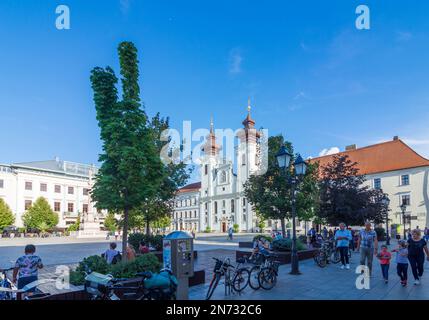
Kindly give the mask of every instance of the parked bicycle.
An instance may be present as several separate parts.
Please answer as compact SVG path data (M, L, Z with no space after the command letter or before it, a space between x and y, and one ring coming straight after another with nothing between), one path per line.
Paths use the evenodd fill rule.
M236 293L240 294L247 286L249 283L249 278L250 274L248 269L242 266L245 262L244 258L237 259L237 265L235 266L231 265L230 260L228 258L223 261L216 258L212 258L216 261L213 273L213 277L210 283L208 291L206 295L206 300L209 300L212 296L222 277L226 278L225 279L225 295L228 295L232 293Z
M321 248L317 250L314 256L314 260L317 264L318 266L323 268L324 267L331 262L337 264L340 260L340 256L339 251L335 246L335 242L330 240L323 242Z
M1 274L0 283L0 300L12 300L14 299L14 295L12 290L15 289L16 291L16 288L8 278L8 272L13 270L15 268L9 268L7 269L2 269L0 270Z
M177 280L170 270L164 269L159 273L155 274L151 272L144 272L138 273L134 276L143 278L135 285L127 285L128 278L114 278L111 274L105 275L88 270L85 279L85 289L87 293L89 293L91 300L122 300L117 294L121 293L122 299L125 300L176 300Z

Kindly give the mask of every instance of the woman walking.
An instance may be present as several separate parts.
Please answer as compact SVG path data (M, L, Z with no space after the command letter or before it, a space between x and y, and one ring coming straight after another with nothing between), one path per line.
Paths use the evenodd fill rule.
M422 239L421 230L416 229L411 232L411 237L408 241L408 259L411 266L412 272L415 280L414 284L419 286L420 282L420 278L422 277L424 268L425 253L428 260L429 260L429 249L427 248L427 244L426 240Z

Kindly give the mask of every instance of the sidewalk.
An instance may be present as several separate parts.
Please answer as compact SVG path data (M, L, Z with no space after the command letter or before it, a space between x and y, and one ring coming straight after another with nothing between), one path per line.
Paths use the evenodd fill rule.
M320 268L315 264L313 260L300 261L300 270L302 274L298 276L289 274L290 270L290 265L280 265L278 281L276 287L269 291L265 291L262 289L255 291L248 287L239 295L224 296L224 280L223 278L213 294L212 300L425 300L429 299L429 263L425 262L425 272L424 276L421 280L421 285L417 286L413 285L413 279L410 267L408 272L409 282L407 287L402 287L396 274L396 264L392 262L389 272L389 283L385 284L381 275L381 270L377 259L374 259L373 276L370 280L370 289L362 289L360 290L356 288L356 281L359 275L355 273L356 268L359 264L359 253L352 253L351 270L340 270L340 264L331 264L324 268ZM209 285L209 281L206 284L190 288L190 300L204 300ZM205 270L211 274L212 270Z

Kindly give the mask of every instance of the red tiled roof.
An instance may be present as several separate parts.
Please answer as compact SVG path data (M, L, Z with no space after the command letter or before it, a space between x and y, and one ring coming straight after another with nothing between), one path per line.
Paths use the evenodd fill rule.
M353 162L357 162L357 166L359 169L359 174L365 175L370 174L406 169L427 166L429 166L429 160L423 157L418 154L400 139L394 139L396 140L381 143L369 146L346 151L331 155L314 158L309 160L310 163L320 162L319 163L320 168L324 167L333 160L333 156L338 155L348 155L350 160Z
M189 184L183 187L178 190L178 193L182 193L191 192L199 191L201 187L201 182L197 182L195 183Z

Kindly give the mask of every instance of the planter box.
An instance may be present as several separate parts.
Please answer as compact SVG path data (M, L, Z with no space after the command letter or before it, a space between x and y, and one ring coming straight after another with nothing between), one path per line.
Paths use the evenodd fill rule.
M239 248L253 248L253 242L239 242Z
M291 252L289 251L285 252L271 251L271 253L272 253L279 256L278 261L282 264L289 264L291 261ZM298 251L298 258L301 262L301 260L312 259L314 255L314 253L318 250L312 249L308 250ZM237 250L236 253L236 259L241 258L245 256L250 256L251 252L251 250Z

